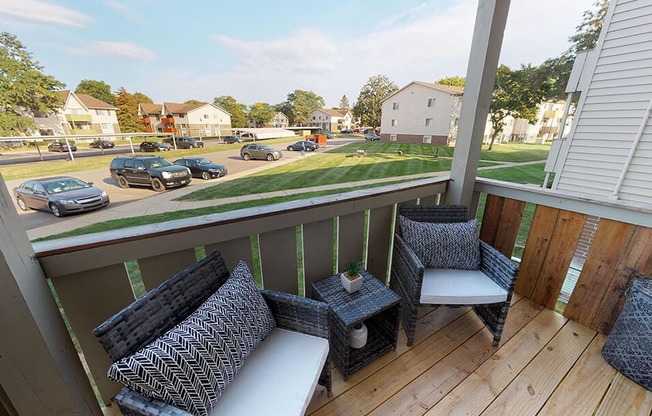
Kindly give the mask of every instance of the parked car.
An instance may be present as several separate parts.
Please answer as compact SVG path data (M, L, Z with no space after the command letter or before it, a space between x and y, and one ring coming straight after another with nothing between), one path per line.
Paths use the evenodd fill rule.
M113 148L115 147L115 143L109 140L101 139L97 139L93 141L89 144L90 149L91 148L95 148L102 149Z
M244 160L257 159L261 159L271 161L281 159L282 155L281 151L274 149L267 145L251 144L242 147L240 151L240 155Z
M67 152L69 151L68 146L65 141L55 141L57 142L53 142L48 145L48 151L55 152ZM70 151L77 151L77 147L74 143L70 143Z
M311 141L299 141L295 143L288 146L287 145L287 150L290 151L301 151L299 150L313 151L319 148L319 145Z
M227 136L223 137L224 142L227 143L231 144L234 143L239 143L243 141L241 137L235 136Z
M349 129L343 129L345 130L341 130L340 133L345 134L352 134L353 132L353 130Z
M381 137L374 133L366 133L364 137L365 141L379 141Z
M106 192L93 186L93 182L86 182L77 178L66 176L30 180L25 182L13 189L17 204L21 210L26 211L30 209L49 211L57 217L79 212L97 209L109 204L109 197Z
M206 158L198 157L192 158L184 158L176 160L172 163L186 167L190 170L193 177L201 178L206 180L214 178L218 178L224 176L228 173L227 168L223 165L214 163Z
M154 141L146 141L141 143L139 147L141 152L151 152L168 151L172 148L167 144Z
M153 156L121 156L113 159L110 165L110 173L112 178L117 181L120 187L127 188L130 186L151 186L155 191L160 192L169 188L185 186L191 182L192 178L190 170L186 167L173 164L169 161L161 157Z
M175 140L176 142L176 147L180 149L199 148L204 148L204 143L194 138L190 137L185 137L175 138L167 137L163 139L163 143L166 143L174 145Z

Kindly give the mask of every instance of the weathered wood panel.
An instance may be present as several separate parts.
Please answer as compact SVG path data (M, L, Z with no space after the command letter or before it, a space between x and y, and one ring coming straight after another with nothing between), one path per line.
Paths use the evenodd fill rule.
M542 268L544 264L546 254L552 238L555 224L559 215L560 210L539 205L535 209L533 220L528 237L520 267L519 277L516 284L516 292L528 298L532 297Z
M309 288L312 283L319 280L332 275L335 271L333 266L334 262L334 221L331 219L303 225L304 276L306 295L310 296Z
M143 282L146 290L151 290L186 267L196 262L196 257L194 249L187 249L175 253L171 253L139 259L138 264Z
M295 227L291 227L275 231L260 234L260 250L263 275L263 284L264 288L283 292L287 293L298 294L298 281L297 244L296 231Z
M575 288L564 311L564 315L584 325L589 325L600 308L606 293L607 289L610 284L619 262L625 253L634 230L634 226L620 222L602 219L599 224L595 237Z
M394 211L392 206L384 207L371 210L370 209L368 231L369 236L367 250L367 268L371 273L382 281L387 282L388 278L387 272L390 246L392 237L391 233Z
M364 227L365 213L363 212L357 213L339 217L338 266L338 271L343 270L347 264L353 261L361 261L363 257Z
M586 215L565 211L561 211L554 226L554 232L549 246L531 299L536 302L550 309L554 309L573 257L586 220Z
M480 239L493 247L495 240L499 225L504 204L506 198L488 194L486 198L485 206L480 231Z
M111 266L52 279L52 283L62 304L69 323L79 342L90 370L103 400L107 403L116 395L123 386L119 384L108 380L105 373L112 362L92 332L94 328L135 300L134 294L124 264L117 264Z
M599 409L593 415L598 416L627 415L649 416L652 412L652 392L643 388L622 374L617 373Z
M652 278L652 229L644 227L636 227L626 249L618 263L611 279L606 288L605 295L589 326L594 329L602 333L606 334L610 333L612 327L622 310L626 298L625 293L627 288L634 279L641 276L647 276Z

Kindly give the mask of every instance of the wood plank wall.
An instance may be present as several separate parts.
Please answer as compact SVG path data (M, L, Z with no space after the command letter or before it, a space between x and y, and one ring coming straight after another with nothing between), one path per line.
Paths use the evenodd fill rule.
M604 334L608 334L621 311L626 298L625 291L633 279L643 277L652 278L652 229L612 220L600 219L597 232L577 284L563 313L566 317ZM520 267L520 271L515 291L519 294L550 309L555 309L556 304L582 232L587 216L583 214L540 205L535 209ZM481 239L490 244L507 256L511 256L525 206L524 202L488 194L480 234Z

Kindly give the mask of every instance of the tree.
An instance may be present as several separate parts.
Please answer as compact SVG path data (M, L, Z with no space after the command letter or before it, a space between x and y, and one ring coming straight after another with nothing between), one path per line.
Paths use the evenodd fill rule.
M222 96L214 98L213 104L222 108L228 112L231 116L231 124L233 128L241 128L246 126L246 117L245 113L246 107L244 104L238 103L234 97L230 96Z
M568 39L571 44L568 50L558 57L546 60L540 67L541 71L545 72L552 81L551 87L546 99L552 99L559 100L564 99L566 95L565 90L573 65L577 53L593 49L597 42L608 10L609 0L597 0L593 3L594 8L584 12L582 21L576 28L576 33Z
M397 85L391 81L384 75L377 75L369 78L367 82L363 87L353 108L353 113L354 117L359 118L363 126L379 127L381 122L381 102L399 89Z
M53 77L42 73L43 68L32 56L15 36L4 31L0 35L0 136L13 136L27 134L36 126L31 116L43 117L56 112L63 104L57 90L64 88L65 84L58 81Z
M340 101L340 106L339 108L343 110L349 110L350 108L350 106L348 98L347 99L346 95L343 95Z
M199 100L191 99L186 101L185 100L184 104L203 104L204 102Z
M288 94L287 99L287 103L290 109L290 113L288 116L290 119L291 124L298 125L307 125L309 117L312 112L324 106L325 102L323 98L311 91L296 90L293 92Z
M144 125L139 121L138 114L138 104L133 95L129 93L122 87L115 92L115 105L117 108L117 117L120 128L123 133L136 132L140 132L144 131Z
M115 104L115 96L112 94L110 85L109 85L102 81L88 80L82 80L78 85L74 93L85 94L89 95L106 103L113 105Z
M549 90L549 81L547 74L532 66L522 66L521 69L512 71L508 66L502 65L497 69L494 91L492 95L492 100L489 111L489 115L492 128L491 140L488 150L492 149L495 138L501 133L505 123L505 118L509 116L526 119L533 124L536 120L538 105L542 102Z
M460 87L464 87L465 85L465 77L457 76L451 76L453 77L448 77L442 78L435 82L438 84L450 86Z
M137 104L144 104L142 103L149 104L153 104L153 100L151 98L144 94L139 92L135 92L133 95L134 99L135 99Z
M269 124L273 117L276 111L274 107L266 103L256 103L249 107L249 120L255 123L256 127L264 127Z

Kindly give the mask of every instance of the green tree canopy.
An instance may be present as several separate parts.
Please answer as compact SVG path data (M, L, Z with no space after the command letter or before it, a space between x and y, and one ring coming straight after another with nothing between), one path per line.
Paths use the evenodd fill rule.
M367 82L362 88L357 100L353 108L353 115L361 120L362 125L376 128L380 126L381 122L381 104L383 100L399 90L398 86L394 83L385 75L377 75L369 78Z
M348 99L346 95L343 95L340 101L340 105L339 108L343 110L349 110L350 108L349 100Z
M148 96L143 93L139 92L135 92L133 95L134 99L135 99L137 104L143 104L141 103L149 104L153 104L153 100Z
M228 112L231 116L231 126L234 128L241 128L246 126L246 117L245 113L246 107L243 103L238 103L234 97L230 96L222 96L214 98L213 104L218 106L222 108Z
M115 105L118 109L116 110L118 122L123 133L136 132L143 132L145 126L139 121L138 114L138 104L133 95L129 93L122 87L115 92Z
M265 103L256 103L249 107L249 120L255 123L256 127L264 127L269 124L273 117L276 111L274 107L269 104Z
M608 10L609 0L596 0L593 5L593 9L588 10L584 12L582 21L576 28L576 33L568 39L571 44L568 50L558 57L546 60L540 67L541 71L545 72L552 81L551 86L546 99L554 99L559 100L564 99L566 95L565 90L573 65L576 56L578 52L589 50L593 49L596 45L600 33Z
M502 64L497 70L495 84L489 114L492 127L492 132L489 150L491 150L495 139L502 131L505 124L505 118L509 116L526 119L531 123L536 122L538 106L545 98L550 86L546 73L537 68L530 65L524 66L517 70L513 70Z
M194 99L192 99L185 101L184 104L201 104L205 102L203 101L202 101Z
M460 87L464 87L465 85L465 77L457 76L453 76L449 77L446 77L442 78L435 82L438 84L450 86Z
M42 117L56 112L63 104L57 90L64 88L65 84L58 81L53 77L42 73L43 68L32 56L15 36L4 31L0 35L0 136L11 136L29 134L36 125L30 115Z
M90 80L82 80L78 85L74 93L85 94L89 95L106 103L113 105L115 104L115 96L112 94L110 85L102 81Z
M287 105L290 110L290 114L285 113L290 119L290 123L294 125L307 125L309 117L312 112L316 110L324 107L325 103L324 98L311 91L300 90L296 90L293 92L288 94L287 99Z

